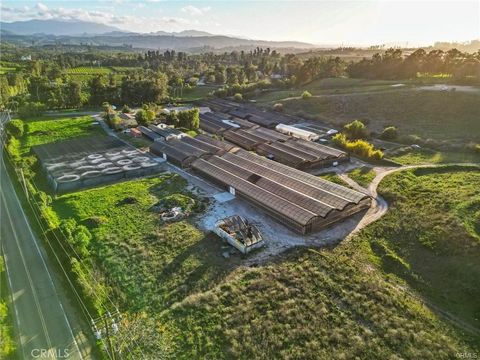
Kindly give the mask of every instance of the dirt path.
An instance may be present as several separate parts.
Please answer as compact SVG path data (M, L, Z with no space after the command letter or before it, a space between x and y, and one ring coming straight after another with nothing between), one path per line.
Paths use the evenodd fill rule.
M433 164L411 165L407 165L395 168L389 167L374 167L373 169L376 173L375 177L367 188L362 187L344 173L338 175L349 185L358 191L369 194L372 198L372 205L365 215L357 225L347 236L345 240L352 238L357 233L371 223L382 217L388 211L388 203L378 194L377 190L380 183L385 177L393 173L410 169L423 168L437 168L447 166L468 166L480 168L480 164L472 163L447 163L443 164Z

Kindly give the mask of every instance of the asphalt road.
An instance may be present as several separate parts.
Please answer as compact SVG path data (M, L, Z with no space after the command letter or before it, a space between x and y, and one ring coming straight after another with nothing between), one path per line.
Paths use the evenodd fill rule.
M50 262L56 259L49 259L41 243L32 231L12 184L5 169L4 160L0 159L0 168L1 187L0 196L0 237L4 252L9 285L12 295L15 320L15 325L18 354L23 359L92 359L92 349L88 340L82 330L80 321L84 321L70 303L67 297L67 290L62 286L59 276L51 268Z

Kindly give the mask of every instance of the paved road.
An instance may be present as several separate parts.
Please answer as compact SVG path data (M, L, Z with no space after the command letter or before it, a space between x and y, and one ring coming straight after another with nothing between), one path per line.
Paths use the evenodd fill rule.
M50 269L49 260L41 244L32 231L23 211L21 205L6 171L2 158L0 164L1 189L0 196L0 239L5 254L6 266L9 284L13 299L18 353L22 359L92 359L90 343L80 328L80 317L72 307L66 296L66 290L61 286L58 276Z

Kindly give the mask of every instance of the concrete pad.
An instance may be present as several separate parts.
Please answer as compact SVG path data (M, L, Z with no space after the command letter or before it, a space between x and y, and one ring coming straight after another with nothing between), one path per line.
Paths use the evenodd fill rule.
M213 195L214 199L220 203L228 202L229 201L235 198L236 197L232 194L228 192L223 192Z

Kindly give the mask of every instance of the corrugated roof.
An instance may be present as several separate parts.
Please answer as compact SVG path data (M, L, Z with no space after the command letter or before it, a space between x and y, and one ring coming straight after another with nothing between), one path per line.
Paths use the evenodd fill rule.
M187 136L181 137L181 141L207 152L208 153L214 155L214 154L223 153L225 150L210 143L204 142L196 138L194 138Z
M221 158L217 156L213 156L208 161L235 175L283 198L322 217L326 217L334 208L318 199L307 195L288 187L287 185L283 184L262 176L262 173L255 173L244 168L236 162L234 157L231 162L225 158Z
M262 188L227 171L203 159L197 159L192 163L192 167L205 175L230 186L234 187L238 193L246 196L265 207L273 210L284 216L293 220L302 225L306 225L317 217L316 214L297 205L273 193Z
M249 132L251 132L255 134L260 134L265 137L271 140L280 141L278 140L285 141L291 138L288 135L282 134L274 130L269 129L261 127L258 127L254 129L250 129Z
M274 160L288 163L295 167L297 167L305 163L306 159L298 156L274 146L274 142L270 144L259 144L256 148L257 152L266 156L273 156Z
M182 162L190 158L191 158L191 154L185 152L170 145L164 141L155 141L150 147L150 152L157 155L161 155L166 154L168 158L172 158L178 162Z
M144 126L138 126L139 131L144 135L150 139L154 141L157 139L160 139L161 137L160 135L156 133Z
M316 154L320 157L324 156L325 158L332 157L343 157L348 155L343 151L327 146L317 143L315 143L301 139L296 139L290 141L291 146L294 146L300 149L304 149L306 151L310 151Z
M230 141L248 150L250 150L254 148L258 143L258 142L250 138L241 135L236 132L230 130L224 132L223 135L225 139Z
M234 154L247 160L248 160L255 165L259 165L263 168L256 168L260 171L265 171L274 176L279 176L278 174L294 179L302 183L310 185L315 188L320 189L333 195L339 199L339 209L343 209L341 204L350 202L357 203L368 196L359 192L312 175L292 168L288 166L275 162L274 162L241 149ZM232 154L225 154L224 157L228 158Z
M205 134L200 134L195 137L195 138L204 142L206 142L223 149L227 151L229 151L236 147L235 146L227 142L216 139L209 136Z

